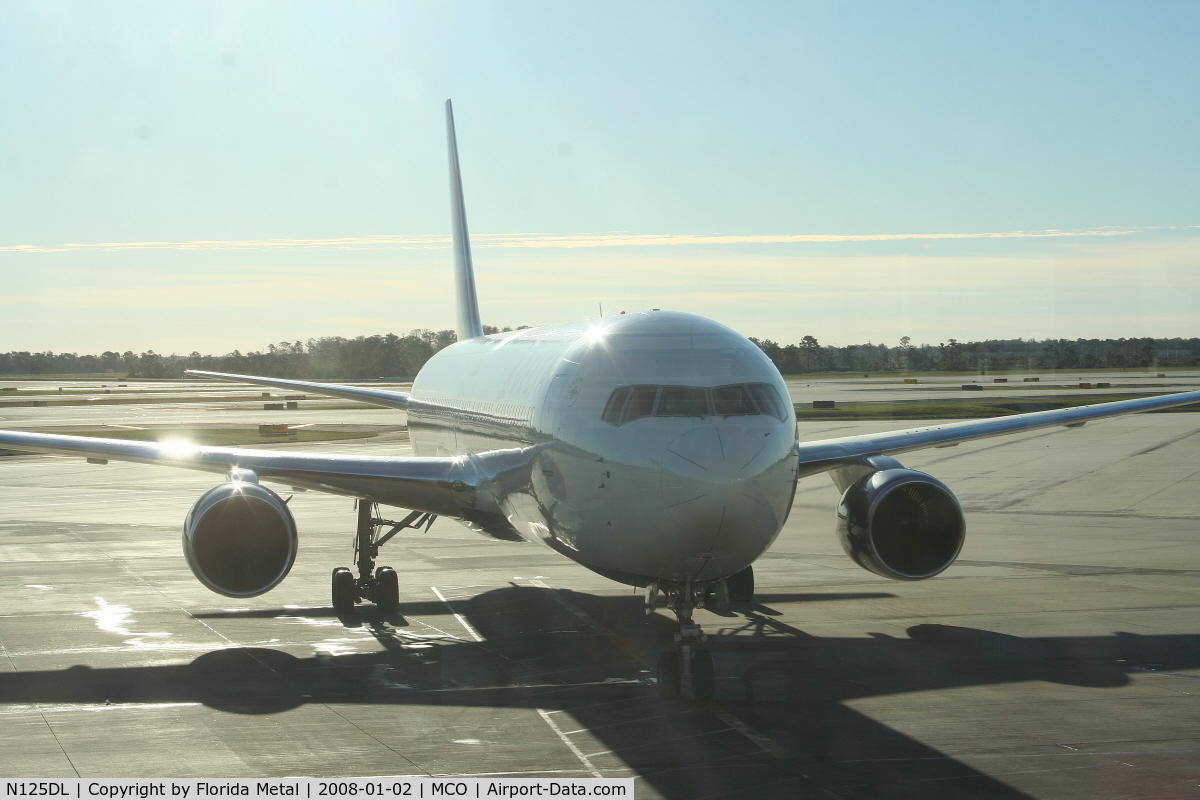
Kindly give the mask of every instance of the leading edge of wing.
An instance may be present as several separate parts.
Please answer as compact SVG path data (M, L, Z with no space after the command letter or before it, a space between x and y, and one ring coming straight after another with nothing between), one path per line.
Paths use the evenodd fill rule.
M870 434L804 442L799 443L800 476L816 474L846 463L877 455L892 455L925 448L952 445L964 441L1021 432L1045 427L1079 425L1090 420L1200 402L1200 391L1166 395L1021 414L992 419L964 421Z
M286 389L304 390L323 395L364 402L387 407L403 409L407 408L409 401L409 393L380 389L275 378L271 377L253 376L194 370L186 370L184 374Z
M253 471L259 478L299 488L357 497L367 497L377 502L453 517L462 516L464 509L474 506L474 493L479 484L478 466L466 457L356 456L200 446L169 442L160 443L0 430L0 447L33 452L94 458L103 462L109 459L178 467L221 474L236 468Z

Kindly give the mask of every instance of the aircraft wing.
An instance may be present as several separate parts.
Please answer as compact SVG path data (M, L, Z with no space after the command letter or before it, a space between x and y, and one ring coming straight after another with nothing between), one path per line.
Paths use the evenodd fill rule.
M284 389L301 390L318 394L394 408L405 409L409 401L409 393L382 389L292 380L269 377L252 376L193 370L186 370L186 374Z
M956 422L900 430L799 443L800 477L816 474L877 455L891 455L932 447L950 447L964 441L1008 434L1054 426L1078 427L1090 420L1200 402L1200 391L1195 391L1151 397L1021 414L991 419Z
M160 443L0 430L0 447L26 451L85 457L97 464L115 460L173 466L223 474L235 469L252 470L259 478L299 488L357 497L367 497L376 502L458 518L475 505L475 491L480 482L477 464L467 457L357 456L197 446L180 443Z

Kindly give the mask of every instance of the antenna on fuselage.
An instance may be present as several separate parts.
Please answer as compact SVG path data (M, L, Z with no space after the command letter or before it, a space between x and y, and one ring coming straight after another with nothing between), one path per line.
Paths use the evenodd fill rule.
M447 99L445 105L449 156L452 221L452 242L455 260L456 304L457 308L456 333L459 341L484 336L478 305L467 224L451 99Z

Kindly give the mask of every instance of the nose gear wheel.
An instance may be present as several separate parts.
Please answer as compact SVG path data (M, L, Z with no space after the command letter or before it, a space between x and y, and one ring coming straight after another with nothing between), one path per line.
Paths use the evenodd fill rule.
M661 655L657 667L659 694L663 700L683 699L704 702L711 700L715 691L715 670L711 652L700 647L708 640L699 625L692 620L692 612L697 607L703 607L708 599L726 595L714 585L699 585L687 582L657 582L651 586L648 595L648 606L656 605L658 596L665 597L666 605L676 614L677 630L674 636L674 649Z

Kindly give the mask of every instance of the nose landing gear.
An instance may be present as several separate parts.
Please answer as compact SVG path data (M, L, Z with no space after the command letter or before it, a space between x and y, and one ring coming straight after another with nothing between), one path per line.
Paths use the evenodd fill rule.
M715 675L712 653L700 647L707 641L707 637L692 619L692 611L699 606L727 616L732 605L752 602L754 595L754 579L752 566L748 566L726 579L699 584L690 582L658 581L648 586L646 614L652 613L662 602L676 614L677 630L674 636L674 648L660 656L657 667L659 694L664 699L686 699L705 702L712 698L715 690Z
M412 512L400 522L375 518L376 504L361 498L357 505L358 515L354 552L358 575L357 580L349 568L339 567L332 571L332 604L336 614L346 616L353 613L356 603L365 600L372 600L380 610L388 613L396 611L399 606L398 575L389 565L376 568L375 561L380 547L403 529L425 527L426 531L436 518L433 514L417 511ZM377 528L385 525L394 526L385 534L376 539L375 533Z
M665 597L666 604L676 614L677 630L674 636L674 648L661 656L657 666L659 694L664 699L685 699L706 702L712 698L715 688L715 675L712 653L700 647L708 640L700 626L691 619L694 608L704 606L706 597L711 594L711 588L687 582L663 582L652 585L648 597L648 614L657 604L657 598L660 593Z

